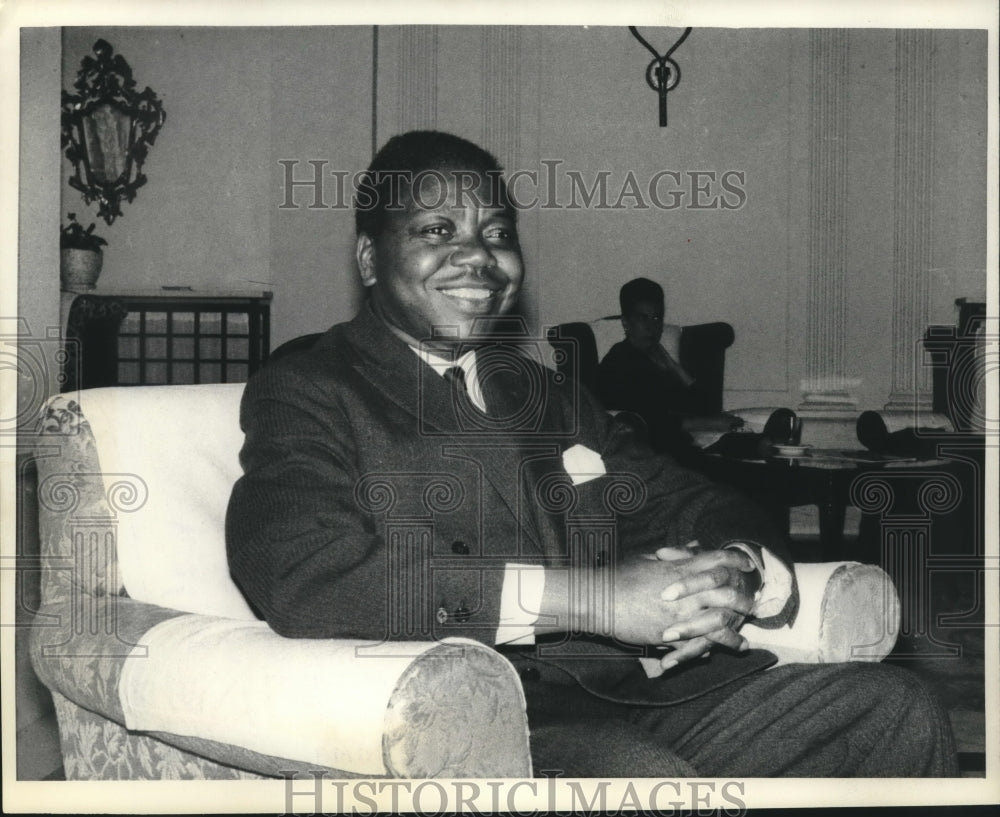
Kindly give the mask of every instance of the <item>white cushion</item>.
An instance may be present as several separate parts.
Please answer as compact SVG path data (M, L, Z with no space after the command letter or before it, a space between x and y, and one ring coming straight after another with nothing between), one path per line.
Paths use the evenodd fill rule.
M900 602L892 579L880 567L853 562L829 562L825 563L796 563L794 567L801 602L794 625L769 630L749 623L740 630L752 647L770 650L779 657L778 665L795 662L812 663L830 663L855 661L880 662L895 646L899 628Z
M230 576L226 557L224 519L232 486L242 473L238 456L244 437L239 425L239 406L244 384L126 387L81 391L79 404L94 433L103 477L113 507L117 504L117 552L124 588L135 599L178 610L241 619L255 618ZM114 485L125 481L138 486L135 498Z
M158 624L144 635L136 653L125 662L118 690L128 729L165 732L241 746L268 755L324 765L368 775L384 775L383 740L389 702L400 676L420 654L441 645L434 641L377 643L342 639L288 639L278 636L263 622L242 622L203 616L181 616ZM448 639L444 642L468 649L486 649L482 644L464 639Z

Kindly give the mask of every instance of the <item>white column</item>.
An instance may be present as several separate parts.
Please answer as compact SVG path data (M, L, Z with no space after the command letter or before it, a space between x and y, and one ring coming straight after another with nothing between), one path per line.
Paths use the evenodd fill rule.
M483 26L482 31L481 59L482 83L481 91L482 107L481 143L493 152L508 169L515 169L521 157L520 145L521 93L521 27L511 26Z
M846 226L848 170L848 59L849 35L846 30L817 30L810 33L811 78L808 267L807 373L803 385L803 401L799 409L854 409L857 400L848 392L845 374L845 335L848 323L846 312Z
M436 129L438 122L438 41L440 33L437 26L379 26L378 38L375 93L376 101L375 144L380 148L392 136L414 129Z
M893 246L892 269L893 301L892 318L892 381L887 410L912 411L917 408L928 409L931 403L931 376L929 367L922 365L921 340L930 321L931 248L934 126L933 95L934 54L933 31L905 30L896 32L895 116L895 153L893 187Z
M438 31L436 26L415 26L403 28L400 34L399 60L397 66L397 80L399 89L396 133L412 130L435 129L437 120L437 94L438 82L437 69L438 49L437 45Z

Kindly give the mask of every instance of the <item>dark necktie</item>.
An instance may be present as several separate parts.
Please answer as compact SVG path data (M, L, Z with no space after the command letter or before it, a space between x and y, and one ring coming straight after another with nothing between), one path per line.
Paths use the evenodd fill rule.
M444 371L443 376L454 389L463 393L467 392L464 370L458 366L452 366Z
M466 407L470 407L478 411L484 411L472 398L468 388L464 370L459 366L452 366L444 371L443 375L445 379L449 384L452 390L453 400L458 400L454 404L456 407L463 406L462 411L466 411Z

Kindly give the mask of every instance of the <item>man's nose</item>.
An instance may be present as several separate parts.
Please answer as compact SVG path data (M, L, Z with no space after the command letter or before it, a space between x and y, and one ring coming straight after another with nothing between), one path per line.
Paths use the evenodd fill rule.
M451 255L450 260L453 266L469 266L479 268L496 266L496 259L488 245L479 236L472 236L461 242Z

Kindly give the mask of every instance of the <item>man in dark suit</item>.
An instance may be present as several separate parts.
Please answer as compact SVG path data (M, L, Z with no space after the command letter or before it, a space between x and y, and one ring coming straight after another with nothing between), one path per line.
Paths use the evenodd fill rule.
M310 347L269 362L247 386L241 412L244 475L235 486L226 521L231 572L251 604L276 631L289 637L415 639L467 636L498 646L522 672L535 768L573 775L954 775L954 752L946 718L914 678L893 668L872 665L786 666L763 672L775 657L748 647L738 629L748 616L765 627L793 621L799 598L783 543L757 508L641 446L587 393L534 362L521 324L504 320L514 310L524 274L513 208L494 158L466 140L435 132L414 132L392 139L374 159L357 195L357 264L370 298L354 320L333 327Z

